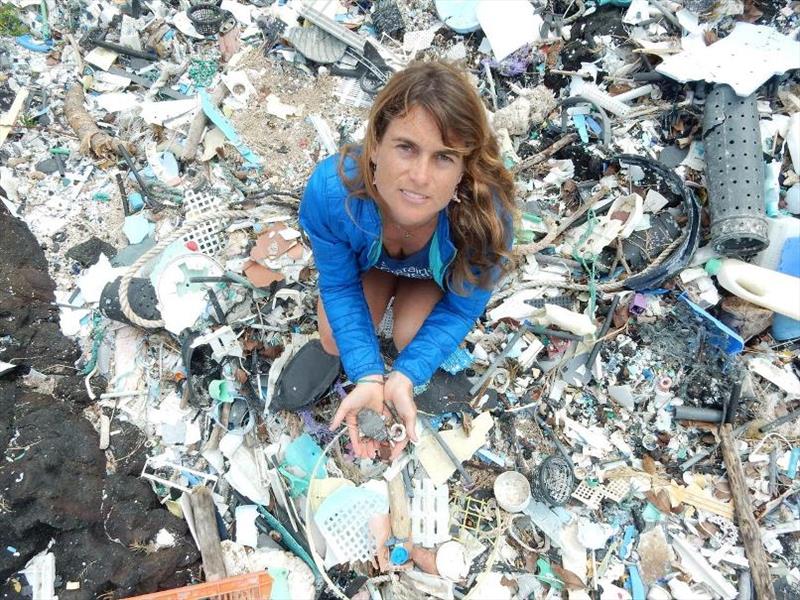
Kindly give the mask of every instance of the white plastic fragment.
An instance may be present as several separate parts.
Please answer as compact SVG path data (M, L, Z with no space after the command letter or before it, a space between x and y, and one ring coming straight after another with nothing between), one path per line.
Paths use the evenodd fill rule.
M585 336L593 334L597 329L595 325L589 317L582 313L578 313L554 304L545 304L544 309L544 316L535 318L538 324L546 326L554 326L577 335Z
M766 358L761 356L749 357L748 363L749 369L780 388L789 394L793 397L800 397L800 380L791 371L776 366Z
M694 580L707 585L724 600L733 600L738 596L737 589L716 570L706 560L687 539L680 537L673 537L673 546L680 558L686 572L690 574Z
M266 99L266 111L270 114L279 118L285 120L290 116L300 115L298 107L282 102L280 98L274 94L269 94Z
M463 544L454 540L446 542L439 547L436 554L436 564L437 570L442 577L455 581L459 581L464 579L468 576L472 560L469 559L467 549Z
M112 267L109 260L104 254L100 254L96 263L88 268L81 276L78 280L78 287L80 287L83 298L86 303L95 303L99 301L102 291L106 284L112 281L126 272L126 268L116 268Z
M753 93L773 75L800 68L800 43L770 27L739 22L728 36L708 46L700 46L666 58L656 67L657 71L682 83L699 80L730 85L739 96L746 97Z
M236 532L236 543L253 548L258 547L258 530L255 522L258 515L258 505L240 505L235 508Z
M540 41L539 32L543 23L542 17L534 13L534 6L525 0L506 0L499 2L492 0L481 0L476 9L476 16L486 37L489 41L496 60L501 61L526 44L532 44Z
M463 426L440 432L441 437L460 461L468 460L478 449L486 443L486 437L495 423L489 412L483 412L473 420L472 427L469 435L465 434ZM443 485L456 469L452 462L431 433L429 433L423 425L417 424L417 432L424 432L421 437L416 449L418 459L435 486Z
M55 593L55 555L48 550L44 550L29 560L25 567L21 572L26 578L32 589L31 591L33 600L57 600Z

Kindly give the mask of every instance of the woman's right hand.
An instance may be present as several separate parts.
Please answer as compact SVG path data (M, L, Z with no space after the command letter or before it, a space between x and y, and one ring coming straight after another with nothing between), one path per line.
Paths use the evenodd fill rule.
M366 439L361 441L357 421L357 414L364 408L371 409L381 415L384 410L384 388L382 383L364 382L357 385L342 401L331 422L330 429L335 432L341 425L343 421L346 424L353 449L356 456L362 458L372 458L377 454L378 442Z

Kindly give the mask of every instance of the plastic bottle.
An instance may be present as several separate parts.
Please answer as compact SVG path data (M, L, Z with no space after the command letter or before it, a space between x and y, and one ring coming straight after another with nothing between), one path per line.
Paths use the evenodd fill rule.
M800 219L790 216L780 216L780 217L768 219L768 231L769 245L754 258L753 263L770 270L779 270L779 266L785 245L788 240L795 238L800 238Z
M706 269L709 274L716 276L719 284L729 292L749 302L795 319L800 319L800 278L788 275L767 269L735 259L726 258L721 260L711 260L706 265Z
M792 237L785 241L778 269L780 272L791 276L800 277L800 237ZM774 316L771 332L774 338L779 341L791 339L800 336L800 321L781 314Z

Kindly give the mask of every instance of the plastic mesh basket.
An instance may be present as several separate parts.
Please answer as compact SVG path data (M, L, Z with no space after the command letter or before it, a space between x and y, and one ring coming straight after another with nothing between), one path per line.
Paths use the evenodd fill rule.
M200 252L212 256L218 255L222 251L225 241L224 231L227 226L227 220L208 221L198 224L181 238L184 243L191 241L196 242ZM187 222L193 221L214 212L227 210L227 203L219 196L213 196L207 192L197 192L190 190L184 196L185 215Z
M728 85L716 85L706 99L703 122L706 171L709 187L709 204L711 212L711 242L716 251L728 256L750 256L760 251L768 245L767 222L765 212L763 164L758 113L755 95L740 99Z
M325 499L314 516L315 522L324 536L329 548L337 558L345 562L368 561L373 558L377 550L375 540L369 529L369 519L374 514L388 512L388 501L379 494L363 488L341 488Z
M198 3L188 9L187 15L199 35L210 36L218 33L222 24L224 17L223 11L217 6L213 4L203 3Z
M133 597L130 600L199 600L203 599L216 600L269 600L271 593L272 579L267 573L253 573L226 578L215 582L211 582L160 592Z

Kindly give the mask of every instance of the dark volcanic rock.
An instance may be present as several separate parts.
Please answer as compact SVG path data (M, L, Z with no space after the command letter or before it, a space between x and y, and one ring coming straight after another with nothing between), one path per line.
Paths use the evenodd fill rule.
M70 258L74 260L84 267L90 266L96 263L101 253L106 255L107 258L112 259L116 254L116 249L110 244L94 236L87 240L70 248L66 253L66 257Z
M45 258L32 233L0 205L0 360L24 365L54 378L53 397L30 389L16 373L0 377L0 573L0 598L20 598L9 578L16 577L24 584L24 577L14 574L53 540L59 597L66 600L89 600L104 594L106 598L123 597L187 584L199 557L183 522L162 507L146 482L138 478L146 456L144 434L130 424L114 421L110 447L106 453L98 449L99 436L81 411L90 403L82 377L73 367L80 354L74 343L60 334L57 309L52 305L54 284L48 275ZM157 550L148 545L162 528L172 533L178 541L174 547ZM80 589L68 592L63 588L67 581L80 582ZM95 393L103 392L104 382L94 377Z

